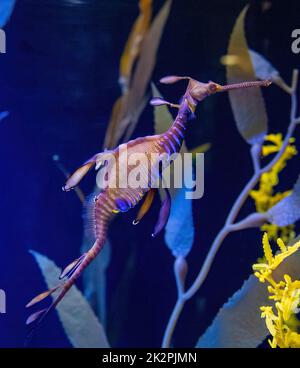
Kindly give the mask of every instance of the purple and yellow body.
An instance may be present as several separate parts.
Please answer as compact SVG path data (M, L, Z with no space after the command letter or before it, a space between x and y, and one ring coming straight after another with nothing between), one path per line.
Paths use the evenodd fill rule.
M124 185L112 186L108 185L89 204L89 214L91 218L95 241L90 250L65 268L60 277L61 281L56 287L37 296L26 305L29 307L46 298L56 291L60 291L57 297L47 309L33 314L28 318L27 323L35 322L34 329L38 326L49 312L55 308L85 269L95 258L101 250L105 242L109 223L115 213L127 211L137 205L146 194L146 197L133 224L137 224L149 209L153 200L155 189L149 184L155 181L155 174L159 179L159 171L150 169L158 163L153 161L153 153L158 157L164 154L169 156L180 151L184 139L189 118L195 111L198 103L207 97L213 94L234 89L257 87L266 87L270 85L271 81L258 81L222 86L213 82L202 83L188 77L169 76L161 79L161 83L172 84L181 80L188 80L188 86L179 106L159 98L153 98L150 103L155 106L162 105L178 108L178 113L171 127L163 134L148 136L129 141L126 145L128 156L137 153L142 153L147 156L148 164L142 174L140 187L122 186ZM68 191L75 187L93 166L104 168L109 155L114 158L118 166L122 158L123 144L112 150L99 153L94 156L73 173L64 186L63 190ZM160 211L158 222L152 235L154 236L161 230L167 222L170 210L170 197L168 191ZM127 176L135 167L128 164Z

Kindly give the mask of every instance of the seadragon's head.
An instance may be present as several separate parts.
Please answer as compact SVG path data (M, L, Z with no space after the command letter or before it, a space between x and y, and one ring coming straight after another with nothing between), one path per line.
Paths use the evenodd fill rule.
M188 80L188 84L183 100L184 101L186 100L190 106L193 111L197 104L197 103L203 100L207 97L218 92L223 92L232 90L237 89L242 89L256 87L268 87L272 82L268 80L244 82L240 83L225 85L223 86L214 82L210 81L206 83L200 82L192 78L184 76L185 77L177 76L168 76L161 79L160 82L164 84L172 84L182 80ZM162 99L158 98L151 99L151 105L159 105L166 104L175 107L181 107L178 105L172 104Z

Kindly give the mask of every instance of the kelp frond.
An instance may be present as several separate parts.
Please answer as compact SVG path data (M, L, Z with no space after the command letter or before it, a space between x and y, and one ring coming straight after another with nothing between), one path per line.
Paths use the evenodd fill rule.
M258 189L250 191L250 196L254 199L257 212L263 213L268 211L272 207L284 198L291 194L291 189L284 192L276 192L275 189L279 182L279 174L283 171L286 166L288 161L297 155L297 150L295 144L294 146L295 139L291 138L283 154L270 171L262 174L260 180ZM269 223L262 226L261 230L267 233L269 238L272 239L282 238L286 243L295 238L294 225L284 226L284 227ZM265 137L265 143L262 148L262 156L265 157L279 152L283 144L282 133L270 134Z
M269 281L272 284L274 284L274 281L272 277L272 273L284 260L286 258L297 251L300 247L300 241L291 246L285 246L284 242L280 238L277 240L277 244L280 250L280 252L273 256L272 252L267 233L265 233L263 237L263 246L266 263L258 263L253 265L253 270L256 271L255 275L259 280L261 282Z
M261 317L265 319L266 326L272 337L269 343L272 348L280 347L281 348L300 348L300 335L297 330L299 326L299 322L295 315L299 312L300 296L300 281L296 280L294 282L288 274L284 275L283 280L276 282L272 275L273 271L282 263L282 261L297 251L300 247L300 241L291 246L286 246L282 240L278 238L277 243L281 251L273 257L272 252L267 233L263 237L263 247L267 263L254 264L253 268L255 272L255 276L263 283L269 281L268 289L269 295L269 299L275 301L275 306L261 306Z

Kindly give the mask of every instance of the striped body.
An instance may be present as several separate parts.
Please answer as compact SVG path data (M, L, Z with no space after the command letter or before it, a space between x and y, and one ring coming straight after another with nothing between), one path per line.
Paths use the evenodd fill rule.
M151 189L147 185L151 176L151 170L145 170L142 187L138 188L110 188L109 186L96 197L92 205L95 242L82 263L67 282L66 286L69 289L82 272L101 250L105 243L108 225L115 211L120 210L116 202L122 200L128 204L126 211L136 206L147 192ZM127 143L127 148L128 158L131 154L140 153L146 153L148 158L148 168L152 169L156 162L152 162L151 158L153 153L171 155L180 151L185 135L186 127L190 110L185 108L184 112L180 111L171 127L163 134L138 138ZM122 153L122 147L118 146L114 153L117 164L120 160L120 150ZM127 166L129 176L133 167Z
M142 186L135 188L128 186L124 188L120 187L112 188L109 185L94 198L89 211L93 226L95 242L88 252L84 255L79 263L75 265L73 269L66 278L57 288L61 288L61 292L46 311L40 317L35 327L36 329L52 309L53 310L80 276L84 270L96 257L102 249L106 240L108 225L115 212L124 212L136 206L150 189L149 181L155 182L159 177L159 172L153 169L157 163L153 158L153 154L161 155L166 154L169 158L172 154L179 153L184 139L186 126L190 111L185 105L183 111L180 110L172 126L163 134L144 137L130 141L126 144L128 159L133 154L141 153L146 154L148 162L147 168L142 167L141 178ZM116 166L122 161L122 149L125 145L121 145L112 152L115 158ZM80 171L80 178L90 169L91 163L95 164L96 158L89 160L87 170L83 170L83 175ZM134 169L135 165L127 165L128 177ZM120 203L124 204L124 208L120 209ZM32 330L31 336L34 330Z
M106 240L107 229L114 212L124 212L135 206L151 188L149 184L159 178L159 170L155 170L160 155L165 154L169 157L174 154L179 152L184 139L187 122L190 114L194 112L198 103L208 96L217 92L228 91L233 89L269 86L270 81L259 81L242 83L225 86L221 86L213 82L201 83L189 77L168 76L162 79L162 83L171 84L183 80L188 80L189 82L181 104L175 105L158 98L152 100L153 105L165 104L180 109L173 124L165 133L136 139L128 142L126 146L128 155L141 153L146 154L148 165L143 166L140 172L140 187L130 187L130 181L125 185L114 187L108 186L97 196L91 205L90 214L91 212L95 240L94 244L87 253L70 264L63 272L62 277L63 281L57 287L39 295L28 304L29 307L50 295L56 290L61 289L60 293L47 310L36 313L28 318L32 322L38 318L37 327L49 312L62 300L64 296L84 270L100 252ZM94 156L78 169L68 180L63 190L67 191L75 187L93 166L104 161L108 153L104 152ZM119 165L123 162L122 158L124 145L121 145L111 152L115 159L115 166ZM133 173L136 165L128 165L126 160L127 169L126 180ZM164 217L169 207L163 204L160 213ZM144 203L146 211L149 209L147 197ZM157 154L155 159L152 154Z
M179 113L171 127L163 134L144 137L130 141L126 144L128 159L132 155L140 153L146 154L148 162L147 168L142 167L141 180L142 186L137 188L130 187L130 182L125 189L120 185L116 189L109 186L95 198L95 237L98 238L98 228L101 228L100 223L109 221L113 212L119 211L124 212L136 206L150 188L150 182L154 183L159 177L159 172L153 168L158 167L158 160L153 160L153 154L157 154L156 158L165 153L167 157L179 152L183 143L189 111L183 113ZM121 145L114 152L117 166L122 160L122 147L126 145ZM127 180L135 165L127 165ZM123 210L117 206L121 200L125 205ZM120 177L117 174L117 184Z

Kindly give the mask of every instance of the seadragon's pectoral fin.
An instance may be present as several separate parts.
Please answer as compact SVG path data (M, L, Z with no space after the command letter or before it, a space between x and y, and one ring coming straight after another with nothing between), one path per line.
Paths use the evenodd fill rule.
M68 179L65 185L62 189L64 190L62 191L69 191L79 184L79 183L83 178L90 170L92 167L96 165L96 169L98 169L101 165L103 163L108 159L109 159L109 155L112 155L112 151L104 151L106 152L102 152L95 155L87 161L74 172Z

